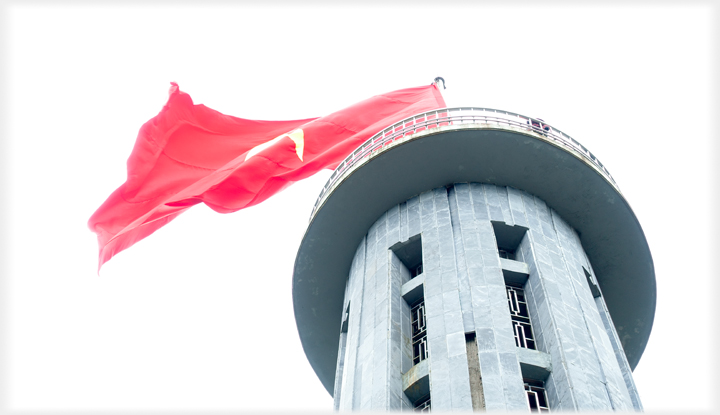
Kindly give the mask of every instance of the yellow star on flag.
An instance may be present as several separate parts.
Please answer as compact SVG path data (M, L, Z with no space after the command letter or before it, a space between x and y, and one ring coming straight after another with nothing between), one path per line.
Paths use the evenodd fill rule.
M256 146L251 149L247 154L245 160L246 161L257 154L261 151L273 145L281 140L286 136L293 140L295 144L296 153L301 161L303 161L304 137L304 133L302 129L297 129L289 133L283 134L271 140Z

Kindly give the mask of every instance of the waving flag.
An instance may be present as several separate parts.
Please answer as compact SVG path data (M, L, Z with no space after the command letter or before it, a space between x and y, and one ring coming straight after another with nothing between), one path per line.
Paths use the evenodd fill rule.
M435 85L399 90L376 96L324 117L289 121L266 121L250 120L224 115L203 105L194 105L189 95L180 91L173 82L168 101L159 114L142 126L127 164L128 173L126 182L113 192L91 217L87 226L99 237L99 266L169 222L192 205L202 202L217 212L229 213L260 203L294 182L304 179L323 169L333 169L351 152L374 134L391 124L418 113L444 107L444 100Z

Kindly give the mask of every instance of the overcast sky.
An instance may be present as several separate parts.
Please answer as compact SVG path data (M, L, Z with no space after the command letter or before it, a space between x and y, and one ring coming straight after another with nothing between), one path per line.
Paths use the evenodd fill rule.
M52 412L60 410L332 410L332 401L305 359L295 328L291 296L292 265L315 199L331 172L326 170L253 208L222 216L201 204L107 263L97 276L97 240L85 224L92 213L125 179L125 165L140 126L162 109L172 80L196 102L241 118L277 120L322 116L381 92L428 84L438 75L447 80L446 104L496 108L542 118L588 147L609 169L642 225L654 258L658 300L653 333L634 375L646 411L713 408L715 317L716 270L710 267L719 246L709 230L717 225L712 203L717 191L716 147L711 141L713 86L712 36L717 34L717 11L701 2L693 6L560 6L473 7L469 6L395 7L257 7L75 6L24 5L4 6L4 131L2 143L2 335L0 408Z

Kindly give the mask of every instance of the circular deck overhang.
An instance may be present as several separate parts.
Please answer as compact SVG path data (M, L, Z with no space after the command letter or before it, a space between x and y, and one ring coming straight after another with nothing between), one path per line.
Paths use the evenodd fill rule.
M425 191L450 184L467 182L490 183L524 190L542 199L579 233L583 247L589 258L631 367L635 368L647 344L655 314L656 288L653 261L642 229L632 210L607 171L590 152L559 130L551 129L550 133L524 125L526 117L504 112L519 119L509 122L501 117L474 117L454 121L451 112L469 109L448 109L434 124L426 122L422 128L407 128L407 120L390 127L390 134L378 133L338 167L319 198L296 257L293 279L293 305L300 338L308 360L327 390L333 393L344 290L352 260L358 245L370 226L391 207Z

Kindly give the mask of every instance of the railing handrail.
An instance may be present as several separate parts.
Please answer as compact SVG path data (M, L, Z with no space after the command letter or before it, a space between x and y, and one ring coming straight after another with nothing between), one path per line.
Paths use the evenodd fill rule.
M445 126L467 124L488 124L505 125L525 128L543 136L547 139L576 151L599 170L614 187L619 191L618 187L608 170L604 166L588 149L568 135L541 120L507 111L489 108L473 107L455 107L438 109L417 114L393 124L380 131L367 140L343 160L336 168L322 190L313 208L310 218L311 221L326 197L339 181L342 176L356 164L360 162L377 150L409 134L413 134L421 130L426 130Z

